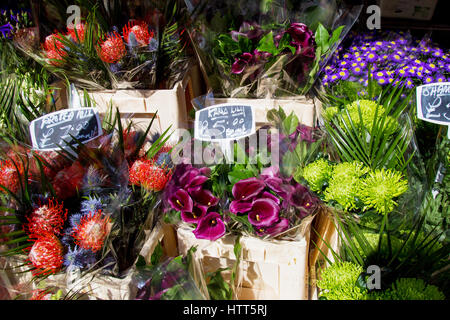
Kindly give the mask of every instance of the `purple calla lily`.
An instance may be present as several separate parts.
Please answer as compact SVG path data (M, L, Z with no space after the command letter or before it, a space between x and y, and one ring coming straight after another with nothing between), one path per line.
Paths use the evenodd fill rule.
M231 31L231 36L234 41L238 42L239 40L239 36L242 36L252 40L254 39L257 40L263 35L263 31L259 25L255 23L243 22L241 26L238 31Z
M232 191L233 196L236 200L243 201L251 200L256 196L264 189L265 185L263 181L257 178L253 177L251 178L243 179L238 182L233 186Z
M191 223L199 223L200 220L206 215L208 208L208 207L200 205L195 205L192 210L192 212L188 212L184 211L181 212L181 217L184 222Z
M289 220L285 218L281 218L279 222L270 227L266 228L265 233L268 234L273 237L285 231L289 228Z
M199 222L196 229L193 232L197 239L205 239L209 240L214 241L218 239L224 235L226 230L225 225L219 213L214 212L210 212L210 213L203 217Z
M180 177L179 184L185 189L192 188L198 186L202 184L210 178L200 174L200 170L196 169L197 168L192 168L192 169L188 171Z
M217 205L219 201L219 199L213 195L211 191L204 189L200 186L198 186L198 187L190 189L190 194L193 200L197 203L203 206L209 207Z
M169 197L168 201L172 208L175 210L183 212L192 212L193 208L193 201L192 199L186 191L182 189L179 189Z
M234 214L243 213L245 213L251 210L252 206L252 202L250 201L243 201L235 200L231 202L229 209L230 212Z
M259 199L254 201L251 210L248 214L248 219L250 223L256 227L266 227L271 225L278 221L280 208L273 200L267 198L265 199Z
M231 71L234 74L241 74L244 70L246 66L250 64L253 59L253 55L251 53L247 52L246 52L242 54L241 55L239 58L235 58L235 62L232 64Z
M314 35L312 31L303 23L292 23L288 29L287 32L291 35L292 39L291 45L296 48L296 54L301 54L307 57L314 57L315 53L315 47L314 49L315 44Z
M264 191L261 196L263 198L267 198L272 200L278 205L280 205L280 201L281 202L279 198L271 193L270 192Z

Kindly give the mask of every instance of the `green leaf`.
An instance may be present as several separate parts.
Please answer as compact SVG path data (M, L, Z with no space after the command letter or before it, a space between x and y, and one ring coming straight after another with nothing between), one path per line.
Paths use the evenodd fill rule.
M262 38L261 39L258 44L257 47L258 50L270 53L275 56L276 55L279 53L278 49L275 45L272 31L271 31Z
M331 37L329 41L329 46L332 47L339 39L343 29L344 29L344 26L339 26L341 27L336 28L333 32Z
M322 52L326 52L328 50L329 44L328 42L329 38L329 34L326 28L320 23L319 22L317 29L315 33L315 40L317 45L321 48Z
M249 221L247 215L241 216L239 216L234 214L230 214L228 215L231 219L232 220L244 225L249 229L247 230L252 230L253 228L253 227Z
M223 279L222 272L230 269L228 268L221 268L216 271L207 273L205 277L210 278L207 284L207 287L211 300L231 300L230 298L233 294L232 289L228 283Z
M158 243L155 248L152 254L151 259L151 265L154 266L160 263L161 259L163 256L163 249L161 244L162 243L158 241Z
M145 267L146 266L146 262L144 257L141 255L139 255L137 260L136 264L135 264L137 268Z
M298 126L299 122L298 118L292 111L291 113L283 122L283 126L282 124L283 129L283 133L287 135L294 133Z

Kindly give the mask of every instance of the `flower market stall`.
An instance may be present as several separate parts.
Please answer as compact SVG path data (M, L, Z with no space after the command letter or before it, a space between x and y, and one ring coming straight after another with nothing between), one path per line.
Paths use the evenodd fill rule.
M370 1L296 0L241 2L231 0L107 1L88 0L64 1L12 1L0 9L0 300L446 300L449 296L449 244L450 80L450 51L430 33L421 33L419 28L370 28L368 16ZM389 11L384 3L383 23L389 24Z

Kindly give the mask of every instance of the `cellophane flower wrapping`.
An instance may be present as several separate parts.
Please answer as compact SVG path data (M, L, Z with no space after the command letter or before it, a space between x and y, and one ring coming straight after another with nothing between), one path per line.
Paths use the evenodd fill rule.
M188 1L188 8L193 12L190 30L190 36L208 83L214 95L224 97L269 98L303 95L307 93L314 83L324 60L332 53L358 17L362 6L346 7L335 1L287 1L264 3L237 3L229 1L208 2L208 3Z
M34 280L38 281L50 275L65 275L65 281L76 282L97 274L122 278L126 277L136 260L149 232L153 229L158 218L161 192L171 177L169 148L162 148L161 139L150 139L146 132L135 129L132 122L125 128L104 122L104 134L84 145L73 145L65 150L46 152L33 150L28 146L4 144L0 166L1 174L2 232L2 254L21 258L27 271L31 271Z
M183 26L184 9L180 1L174 0L166 2L158 1L149 6L144 6L145 10L124 23L116 21L117 25L108 24L106 19L98 8L90 8L82 7L82 12L89 12L65 27L63 30L56 30L50 34L46 34L39 49L34 48L22 42L16 42L19 48L46 67L50 71L61 79L68 79L79 88L90 90L119 89L171 89L177 81L181 80L188 68L188 56L185 49L187 40L184 35Z
M133 283L137 288L136 300L205 300L209 298L208 292L205 284L203 271L199 262L193 255L190 249L185 256L169 257L157 259L154 265L138 267L133 277Z

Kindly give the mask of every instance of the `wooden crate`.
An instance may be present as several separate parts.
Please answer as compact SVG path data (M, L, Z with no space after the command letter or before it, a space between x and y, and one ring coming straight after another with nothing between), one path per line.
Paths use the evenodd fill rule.
M308 257L310 233L310 228L313 216L305 219L302 223L300 235L294 240L265 240L255 237L242 236L240 242L242 249L241 259L236 277L235 299L244 300L308 300ZM215 241L196 239L193 233L193 229L181 224L177 230L179 254L183 254L192 246L197 246L196 255L202 265L205 272L213 272L220 268L228 268L232 269L235 262L234 247L236 236L232 235L227 235ZM230 270L222 273L225 280L230 281Z

